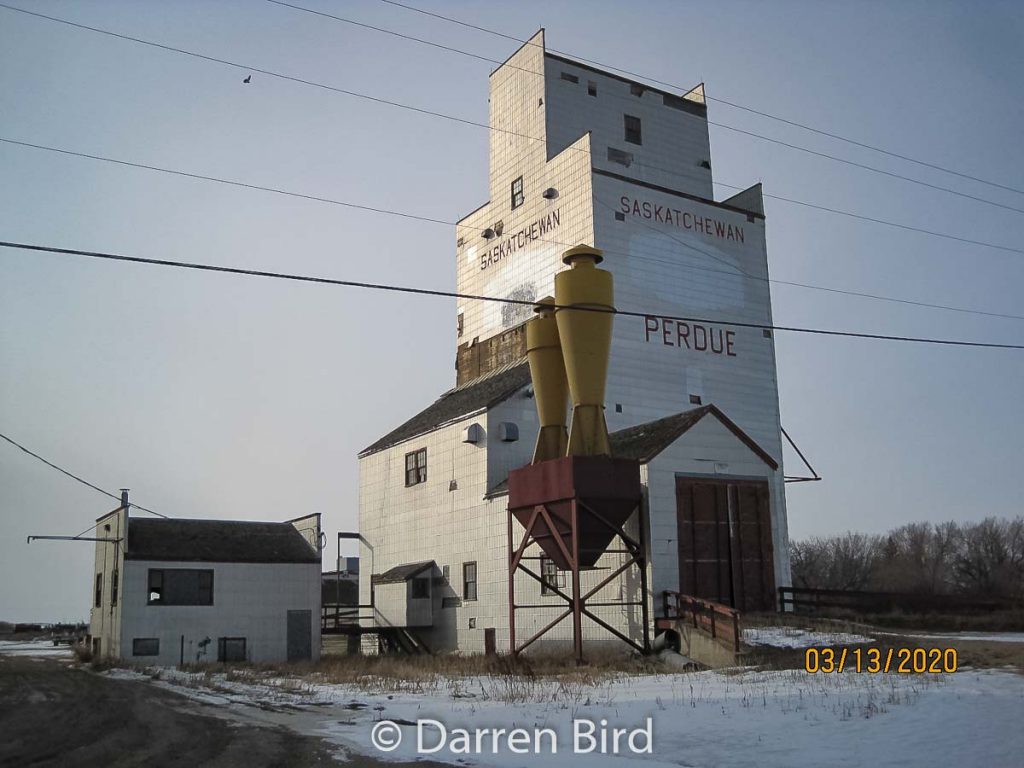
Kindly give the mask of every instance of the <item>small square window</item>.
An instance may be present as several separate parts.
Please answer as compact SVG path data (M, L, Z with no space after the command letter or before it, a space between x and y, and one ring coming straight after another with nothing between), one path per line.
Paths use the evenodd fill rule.
M132 642L132 655L137 657L142 656L159 656L159 638L134 638Z
M690 394L689 397L689 402L692 404L698 405L702 404L702 399L700 395Z
M243 662L247 660L246 638L221 637L218 641L218 662Z
M763 337L766 338L770 338L772 337L772 333L771 329L763 329Z
M421 578L412 579L411 592L411 599L425 599L430 597L430 582L428 578Z
M524 201L523 182L523 177L521 176L512 182L511 189L511 206L513 210L522 205Z
M410 487L425 482L427 478L427 452L425 448L406 454L405 459L405 486Z
M588 81L588 95L596 97L597 95L597 83L593 81Z
M642 145L642 139L641 122L639 118L628 114L624 115L625 141L631 143L638 145Z
M623 409L622 404L616 402L615 407L615 412L618 413L622 413Z

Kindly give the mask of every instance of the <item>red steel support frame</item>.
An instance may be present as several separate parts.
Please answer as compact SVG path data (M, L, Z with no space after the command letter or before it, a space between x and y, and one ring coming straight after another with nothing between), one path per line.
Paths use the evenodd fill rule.
M510 652L516 656L570 615L573 625L573 651L577 663L584 662L582 620L584 615L641 653L648 653L651 647L647 573L646 534L642 500L638 499L636 509L639 537L635 539L625 532L625 526L615 526L579 499L572 499L569 531L563 534L557 528L547 507L543 503L535 506L517 547L514 535L513 514L510 507L508 512ZM628 560L585 594L582 593L579 543L581 517L588 517L609 529L622 540L626 550L616 550L629 555ZM639 570L641 598L638 602L625 600L599 603L594 607L641 605L643 634L641 643L625 635L587 609L589 599L634 565ZM521 645L517 645L516 618L518 610L558 607L557 603L538 605L517 605L515 593L515 576L518 571L522 571L566 602L568 607ZM550 584L523 564L526 549L535 541L535 532L540 522L546 523L546 530L570 566L571 582L571 596L554 585Z

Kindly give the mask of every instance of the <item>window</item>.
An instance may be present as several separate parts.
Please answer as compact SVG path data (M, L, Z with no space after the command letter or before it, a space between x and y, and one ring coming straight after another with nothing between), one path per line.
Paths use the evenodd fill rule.
M588 95L596 97L597 95L597 83L593 81L588 81Z
M411 583L411 599L425 599L430 597L430 582L428 578L424 578L414 578Z
M556 594L556 589L561 589L565 586L563 573L559 571L555 562L549 558L541 557L541 576L543 580L541 587L541 593L544 595Z
M406 454L405 459L405 486L410 487L425 482L427 478L427 450L426 448Z
M565 72L561 72L561 79L574 83L580 82L578 76Z
M521 176L512 182L511 189L511 206L513 210L522 205L524 201L523 184L523 177Z
M118 601L119 573L116 569L112 571L111 584L111 602L112 606L116 606Z
M638 145L642 145L641 123L640 119L636 117L628 115L624 115L625 135L625 141L631 143Z
M148 575L148 589L147 604L175 606L196 605L206 606L213 605L213 571L196 569L150 569Z
M134 638L132 642L132 656L159 656L159 638Z
M102 573L97 573L95 581L95 590L94 607L101 607L102 599Z
M633 163L633 154L612 147L608 147L607 152L609 161L628 167Z
M442 568L442 576L445 583L450 583L450 566L445 564Z
M457 336L460 337L463 335L464 329L464 313L459 312L457 318Z
M463 564L463 600L477 600L477 562L468 562Z
M246 645L246 638L221 637L218 641L218 662L243 662L247 660Z
M690 404L698 405L702 404L702 399L700 395L690 394L689 399Z

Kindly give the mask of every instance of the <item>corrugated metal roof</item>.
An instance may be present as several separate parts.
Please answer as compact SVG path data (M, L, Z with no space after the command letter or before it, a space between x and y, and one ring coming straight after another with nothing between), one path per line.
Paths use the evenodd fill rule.
M125 560L191 561L195 562L298 563L320 563L320 555L291 523L210 520L206 519L145 519L131 518L129 522Z
M447 392L431 405L359 453L360 457L388 448L401 442L426 433L442 425L500 403L531 382L528 363L516 362Z
M402 583L417 576L421 573L429 569L436 568L436 564L434 560L423 561L396 566L381 574L373 574L371 583L376 584Z

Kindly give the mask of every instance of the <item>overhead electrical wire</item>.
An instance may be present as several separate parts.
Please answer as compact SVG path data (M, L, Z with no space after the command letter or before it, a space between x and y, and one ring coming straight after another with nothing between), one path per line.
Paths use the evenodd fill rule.
M159 259L7 241L0 241L0 247L29 251L57 254L202 271L349 287L399 293L534 307L537 301L516 299L391 284L347 280L262 270L256 270L173 260ZM718 318L713 319L663 314L654 312L585 306L575 306L552 304L553 309L607 313L625 317L648 318L655 317L659 320L714 325L727 325L746 328L827 336L965 347L1016 350L1024 350L1024 344L1011 344L944 339L928 337L915 337L758 323Z
M7 442L51 468L84 485L119 502L121 501L121 497L103 489L50 461L22 445L6 435L0 433L0 437ZM128 505L162 518L167 518L167 516L134 503ZM81 536L95 526L90 527L75 537Z
M278 0L265 0L272 4L349 24L501 66L505 66L537 76L543 77L544 73L467 51L337 15ZM775 143L796 150L808 152L814 155L862 168L899 179L921 184L930 188L950 193L1024 214L1024 209L1014 207L894 173L803 147L724 124L683 113L684 117L699 119L711 125ZM916 232L954 239L964 242L973 242L967 239L935 232L917 227L786 197L762 192L764 197L856 219ZM633 165L650 168L674 175L705 182L704 178L682 173L669 169L634 161ZM746 188L716 181L719 186L739 190ZM629 103L630 99L609 93L610 98Z
M932 189L1015 212L1024 214L1024 208L1019 208L936 184L931 183L904 175L795 144L704 118L700 118L683 113L687 117L691 117L711 125L819 157L926 187ZM503 65L537 76L543 77L543 73L521 67L456 48L333 14L277 0L265 0L272 4L323 17L440 49L445 51L463 55L502 66Z
M904 161L1004 190L1024 195L1024 189L1003 184L965 173L940 165L902 154L789 119L705 93L705 100L716 102L816 134ZM489 28L476 25L454 18L392 0L379 0L384 3L522 44L531 44L530 40L514 36ZM585 63L685 92L689 88L652 77L573 54L550 49L552 54L573 58Z
M65 148L18 140L0 136L0 142L102 162L193 179L263 191L273 194L364 211L448 226L469 228L456 222L412 213L301 193L297 191L157 166L69 150ZM959 312L1011 319L1024 319L1024 315L973 309L860 292L811 284L771 279L747 272L711 253L665 233L668 237L686 248L726 264L732 271L692 264L691 268L707 271L730 274L741 272L754 280L881 301ZM606 253L619 255L674 266L672 262L638 254L606 249ZM538 238L539 242L570 248L576 244ZM607 204L595 198L595 202L609 208ZM654 231L658 230L646 225Z
M248 65L140 38L95 27L1 3L0 8L22 13L46 20L140 44L209 61L252 73L256 73L337 93L456 122L540 142L540 138L435 111L303 78ZM1024 214L1024 210L941 186L932 184L856 162L837 157L717 122L706 121L710 124L763 140L860 168L928 187L997 207Z
M460 225L456 222L389 209L272 187L130 161L13 139L0 136L0 142L18 146L52 152L193 179L270 193L413 220L465 229L469 225ZM756 280L877 300L951 311L1017 320L1024 320L1024 315L1009 314L905 299L792 281L787 281L753 275L709 252L668 234L667 236L689 249L726 264L731 269L742 273ZM669 262L647 256L606 249L608 253L674 266ZM577 244L539 238L539 242L568 247ZM691 265L693 269L728 274L735 273L697 265ZM610 208L608 204L595 198L596 202Z

